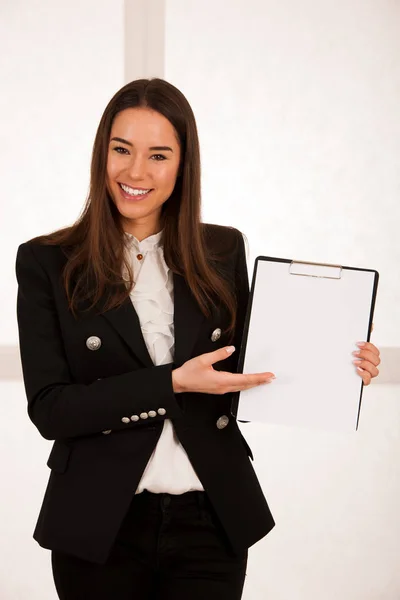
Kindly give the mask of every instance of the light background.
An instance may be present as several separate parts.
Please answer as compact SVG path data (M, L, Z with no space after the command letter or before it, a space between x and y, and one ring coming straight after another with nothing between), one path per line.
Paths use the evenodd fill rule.
M200 136L203 174L203 221L236 226L249 238L248 261L250 278L255 257L260 254L378 269L381 276L372 341L382 349L383 364L380 379L365 390L358 433L339 435L252 423L241 427L255 454L255 467L277 523L273 531L250 550L244 600L397 600L400 595L399 553L400 451L399 366L400 326L400 245L398 241L400 174L400 65L400 4L393 0L275 0L201 0L126 0L84 0L55 3L48 0L15 0L0 3L2 145L0 151L2 184L0 253L2 268L0 341L2 477L5 492L1 497L0 595L8 600L55 600L48 552L39 547L31 537L49 473L45 465L51 444L41 438L27 417L17 352L14 261L17 248L21 241L72 222L79 213L87 193L91 150L98 122L109 99L125 82L144 76L163 76L186 94L196 116ZM327 384L334 375L326 364Z

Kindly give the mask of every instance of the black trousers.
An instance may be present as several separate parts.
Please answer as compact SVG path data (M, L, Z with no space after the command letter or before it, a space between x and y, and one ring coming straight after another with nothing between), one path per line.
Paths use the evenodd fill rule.
M192 491L181 495L153 494L146 490L133 498L130 508L123 522L108 560L104 565L96 564L57 551L52 551L52 565L55 584L60 600L239 600L242 596L246 572L248 550L237 556L232 550L205 492Z

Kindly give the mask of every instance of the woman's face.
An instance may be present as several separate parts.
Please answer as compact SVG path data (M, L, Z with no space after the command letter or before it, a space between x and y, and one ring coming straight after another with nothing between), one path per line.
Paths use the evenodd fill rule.
M162 205L172 194L176 182L180 161L180 148L173 125L161 113L145 108L127 108L116 115L112 126L109 144L107 164L107 186L113 200L121 216L124 230L136 236L139 240L159 231L159 225ZM141 190L151 190L143 195Z

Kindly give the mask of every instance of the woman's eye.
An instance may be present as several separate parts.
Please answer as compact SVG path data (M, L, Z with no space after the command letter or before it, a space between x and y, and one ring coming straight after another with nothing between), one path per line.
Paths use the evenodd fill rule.
M128 150L126 148L120 147L115 147L114 149L117 153L124 154L128 153ZM121 151L123 152L120 152Z
M163 155L159 154L157 155L153 155L152 158L158 157L160 158L157 158L157 160L158 162L161 157L161 160L165 160L167 158Z

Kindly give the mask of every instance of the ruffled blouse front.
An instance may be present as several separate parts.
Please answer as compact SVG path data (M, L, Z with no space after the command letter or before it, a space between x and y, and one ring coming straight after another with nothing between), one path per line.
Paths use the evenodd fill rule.
M135 284L130 294L131 300L138 315L142 331L150 356L156 366L173 362L174 342L174 332L173 315L174 311L173 292L173 275L164 260L163 246L161 240L163 231L150 236L141 241L131 234L127 233L127 248L130 254Z

